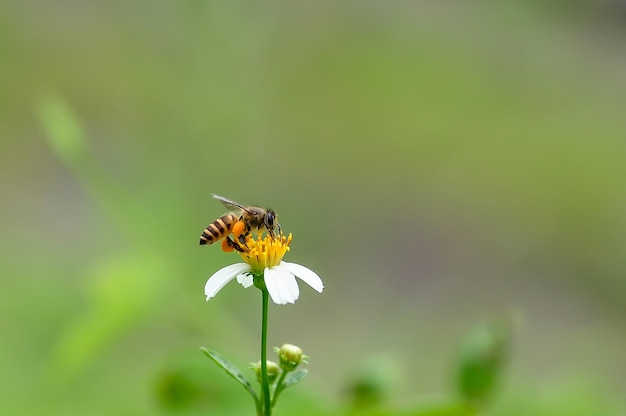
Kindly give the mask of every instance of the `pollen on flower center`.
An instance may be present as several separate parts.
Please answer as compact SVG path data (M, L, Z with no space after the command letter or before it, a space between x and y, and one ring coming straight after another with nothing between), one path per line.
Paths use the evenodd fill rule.
M274 237L267 235L263 236L259 234L256 239L252 235L248 235L243 246L243 251L239 253L244 262L250 265L253 273L262 273L268 267L279 265L283 257L289 249L289 245L293 239L291 233L286 237L281 233Z

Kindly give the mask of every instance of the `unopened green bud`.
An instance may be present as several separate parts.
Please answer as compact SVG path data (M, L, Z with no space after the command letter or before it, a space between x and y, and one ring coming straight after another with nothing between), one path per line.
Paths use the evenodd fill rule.
M306 356L303 356L303 352L302 349L294 345L289 344L285 344L279 349L275 349L279 357L280 366L283 370L288 372L295 370L298 366L302 362L306 363Z
M507 360L511 329L501 323L484 323L476 327L469 335L464 343L457 375L457 382L459 391L463 397L470 401L477 403L485 402L497 387Z
M281 371L278 365L274 362L268 360L266 361L268 376L268 380L271 385L276 379L279 375ZM262 371L261 360L256 363L251 363L250 368L255 372L258 382L262 384Z

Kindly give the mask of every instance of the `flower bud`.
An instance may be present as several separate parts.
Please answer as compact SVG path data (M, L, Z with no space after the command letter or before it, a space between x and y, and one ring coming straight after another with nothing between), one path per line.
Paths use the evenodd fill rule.
M277 378L281 371L278 365L274 362L268 360L266 361L268 376L268 380L271 385ZM251 369L255 372L258 382L262 384L262 371L261 360L256 363L251 363Z
M303 356L303 352L302 349L294 345L289 344L285 344L279 349L275 349L279 357L280 368L287 372L295 370L301 362L306 363L306 356Z

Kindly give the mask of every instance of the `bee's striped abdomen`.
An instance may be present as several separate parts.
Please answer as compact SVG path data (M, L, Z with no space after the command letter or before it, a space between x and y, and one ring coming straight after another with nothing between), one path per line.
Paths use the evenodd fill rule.
M233 214L229 213L224 215L217 219L212 223L205 229L200 237L199 245L211 244L227 236L231 232L234 225L238 220L238 217Z

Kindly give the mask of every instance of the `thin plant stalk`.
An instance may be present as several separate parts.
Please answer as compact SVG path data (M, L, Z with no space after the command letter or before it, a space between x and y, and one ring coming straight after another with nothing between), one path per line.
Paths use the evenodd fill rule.
M282 391L283 390L282 385L288 373L287 371L283 371L276 385L276 388L274 392L274 396L272 399L272 405L271 403L272 408L274 407L277 401L278 397Z
M268 316L268 303L269 297L267 289L263 288L262 291L262 323L261 346L261 361L262 383L264 406L264 416L271 416L271 406L270 389L267 368L267 338Z

